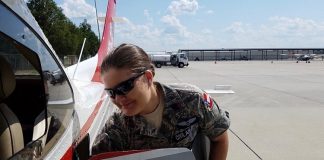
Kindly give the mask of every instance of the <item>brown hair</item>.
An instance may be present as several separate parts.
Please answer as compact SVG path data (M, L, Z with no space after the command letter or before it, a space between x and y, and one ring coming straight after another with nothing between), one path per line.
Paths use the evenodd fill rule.
M106 72L111 68L118 68L116 69L127 68L133 70L135 71L133 72L140 72L147 69L152 70L154 76L155 72L154 67L147 53L141 48L135 45L131 44L127 44L123 43L113 50L104 58L102 63L101 66L101 74L105 73Z

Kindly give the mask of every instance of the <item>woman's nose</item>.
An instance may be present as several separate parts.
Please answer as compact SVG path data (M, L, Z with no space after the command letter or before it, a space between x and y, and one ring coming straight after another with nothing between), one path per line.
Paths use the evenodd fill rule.
M115 98L116 103L117 102L121 102L125 100L126 100L126 96L124 95L116 95Z

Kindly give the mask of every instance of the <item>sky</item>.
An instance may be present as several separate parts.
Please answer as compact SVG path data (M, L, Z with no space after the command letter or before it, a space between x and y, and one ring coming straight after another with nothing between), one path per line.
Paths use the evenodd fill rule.
M231 48L324 48L324 12L323 8L324 4L324 0L219 0L117 0L116 12L116 16L124 20L115 24L114 43L114 47L122 43L132 43L137 45L148 51L176 51L179 49L208 49ZM95 14L94 0L54 0L62 8L65 15L78 25L85 19L91 24L94 32L98 35ZM105 15L107 4L107 0L96 0L99 17ZM99 25L101 31L103 28L103 22Z

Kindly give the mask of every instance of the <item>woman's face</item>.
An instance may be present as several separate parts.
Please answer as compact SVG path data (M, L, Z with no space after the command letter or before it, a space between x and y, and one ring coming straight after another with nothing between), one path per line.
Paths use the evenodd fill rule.
M133 116L139 114L144 114L145 108L149 102L150 98L149 86L150 86L145 73L141 74L137 73L133 73L130 69L123 69L111 68L102 75L103 81L106 89L110 89L109 92L112 93L110 97L112 100L123 113L128 116ZM124 95L120 95L120 91L127 93ZM128 87L133 84L133 88L131 89Z

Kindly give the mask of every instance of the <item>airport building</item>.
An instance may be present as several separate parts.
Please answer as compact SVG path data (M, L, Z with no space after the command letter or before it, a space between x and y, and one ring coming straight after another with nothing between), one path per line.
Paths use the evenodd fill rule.
M193 60L200 61L226 61L247 60L295 60L300 55L316 55L316 59L323 60L324 52L324 48L237 48L227 49L224 48L220 49L179 49L178 52L185 52L187 55L190 61L195 61Z

